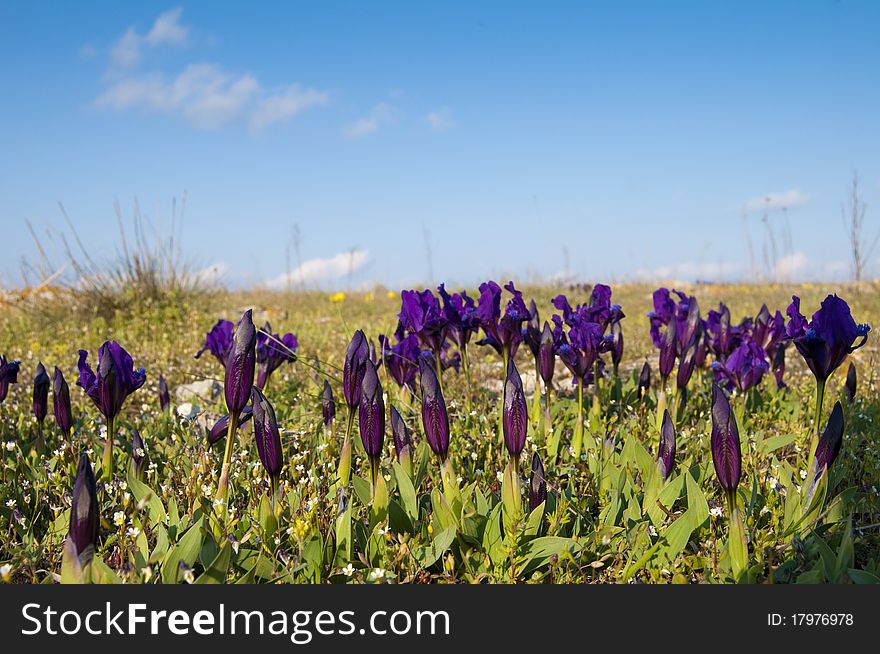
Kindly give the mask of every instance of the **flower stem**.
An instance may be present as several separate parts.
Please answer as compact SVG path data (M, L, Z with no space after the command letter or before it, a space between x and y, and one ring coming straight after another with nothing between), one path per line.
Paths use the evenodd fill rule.
M215 507L219 504L221 505L219 509L220 526L225 525L227 515L229 480L229 472L234 444L234 439L239 416L238 411L230 414L229 422L223 460L220 477L218 481L218 488L215 497Z
M576 463L579 461L581 452L584 432L584 416L583 399L584 393L583 388L585 383L585 379L579 379L577 387L577 420L573 437L572 442L573 455Z
M815 428L814 433L811 439L811 445L809 455L808 464L811 462L818 445L818 440L822 430L822 419L824 396L825 392L826 380L817 380L816 402L815 411Z
M107 418L107 437L104 446L102 464L102 472L101 477L103 481L111 481L113 477L114 467L114 463L112 454L113 438L115 426L115 422L113 418Z

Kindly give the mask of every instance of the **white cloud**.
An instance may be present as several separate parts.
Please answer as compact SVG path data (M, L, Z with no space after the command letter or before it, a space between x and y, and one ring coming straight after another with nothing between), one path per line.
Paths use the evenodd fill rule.
M322 283L339 279L357 271L369 260L369 251L356 249L351 251L341 252L329 258L315 258L305 261L293 271L278 276L266 281L267 286L274 288L280 288L285 286L289 283L295 285L302 283L309 285L318 285Z
M195 273L194 278L201 284L208 286L212 286L219 283L228 272L229 269L226 263L218 262L206 267Z
M692 262L684 261L649 269L637 269L633 275L638 279L647 281L668 280L717 280L731 277L741 270L741 264L734 262Z
M157 18L149 32L144 35L139 34L134 27L129 27L123 35L111 48L111 61L116 67L125 68L130 68L138 64L142 57L142 51L144 46L154 47L162 45L185 45L188 38L189 28L180 24L182 8L178 7L163 13Z
M455 123L452 117L451 110L447 107L442 107L440 110L428 113L425 118L430 128L434 131L445 131L455 126Z
M251 126L259 130L275 123L291 119L303 111L311 107L325 105L329 100L329 93L312 89L303 89L297 85L293 84L280 89L258 101L250 117Z
M154 46L161 44L182 44L186 43L188 36L189 28L181 25L179 21L183 9L179 7L165 12L158 17L149 33L146 36L145 40L149 45Z
M793 252L780 258L776 263L774 267L774 279L779 280L791 280L803 278L803 274L807 267L808 261L807 256L802 252Z
M809 197L797 188L782 192L773 192L767 193L759 197L752 198L745 203L745 209L748 211L760 211L786 208L791 209L799 207L808 203Z
M398 112L394 106L384 102L376 105L368 115L357 120L345 126L343 132L348 138L355 139L363 138L373 134L378 131L380 127L392 123L397 118Z
M256 130L291 119L306 109L329 103L329 93L288 83L271 89L265 89L254 76L248 73L231 72L217 65L209 63L190 64L174 76L160 71L141 71L136 69L145 48L163 45L183 45L188 41L189 28L180 24L182 9L176 8L160 15L146 34L140 34L131 26L114 45L110 55L111 68L105 77L106 87L93 103L94 108L118 111L135 110L145 113L158 113L182 118L198 129L218 129L234 123L243 123Z

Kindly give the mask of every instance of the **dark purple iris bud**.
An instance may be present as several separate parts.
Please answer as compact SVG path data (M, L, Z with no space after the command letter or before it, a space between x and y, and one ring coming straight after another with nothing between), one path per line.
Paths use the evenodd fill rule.
M143 386L146 380L146 372L144 368L134 370L132 357L116 341L107 341L98 349L98 359L97 374L94 373L87 362L88 354L87 350L80 350L78 363L79 375L77 383L92 400L105 418L109 421L113 421L119 413L124 402L129 395Z
M790 320L787 330L788 335L818 381L822 383L842 364L848 355L866 343L870 327L866 324L856 324L847 303L835 294L827 296L808 324L800 313L799 309L800 299L794 295L788 310Z
M733 411L723 390L717 384L713 384L712 399L712 423L711 446L713 461L717 476L722 489L729 494L734 493L739 483L741 475L741 453L738 429Z
M51 384L51 381L43 364L39 361L33 383L33 412L39 423L43 422L48 412L48 395Z
M855 399L857 388L857 372L854 363L850 362L846 378L845 387L845 391L848 402L852 403Z
M328 380L324 379L324 383L322 397L322 415L325 428L326 427L330 427L335 419L336 413L336 406L331 386Z
M460 347L466 347L472 336L479 328L480 324L474 299L468 296L466 292L448 294L445 289L444 284L440 284L438 291L443 303L443 311L448 323L448 336Z
M477 315L486 337L478 341L477 345L489 345L501 355L506 351L510 357L514 356L522 340L522 324L530 318L530 313L523 300L521 292L515 289L513 282L509 282L504 288L514 296L508 301L503 316L501 314L500 305L502 290L495 281L489 281L480 285L480 291L481 295L477 309Z
M664 386L674 367L676 355L677 343L676 331L677 327L675 321L670 321L665 332L662 336L659 355L659 373Z
M546 501L547 495L547 486L544 466L537 452L535 452L532 459L530 476L529 481L529 503L530 511L534 511L539 506Z
M753 321L752 334L752 340L762 347L770 354L775 354L776 346L786 337L785 322L784 317L780 311L776 311L775 315L771 315L765 303Z
M663 480L666 480L672 472L674 466L676 447L676 430L668 410L665 410L662 422L660 440L658 452L658 469Z
M382 353L382 359L387 370L399 387L407 387L414 391L415 380L418 369L418 360L421 353L418 337L414 334L409 334L398 340L396 344L392 345L389 339L384 335L379 335L379 341Z
M229 352L225 369L224 392L227 408L230 414L239 414L250 400L254 380L256 361L256 330L252 320L252 310L245 311L234 333L232 347Z
M428 289L420 292L412 290L401 291L401 310L398 315L400 331L416 334L422 343L435 354L439 352L445 340L449 323L437 297Z
M209 351L225 368L228 357L233 345L233 335L235 327L230 320L220 319L206 335L204 346L195 354L195 358L199 359L205 351Z
M350 412L359 405L362 380L366 369L366 365L369 361L369 348L365 334L362 330L356 330L347 348L343 369L343 396Z
M92 559L98 539L99 529L99 508L94 474L87 454L81 453L73 488L68 537L75 547L80 562L83 566Z
M296 351L298 347L298 339L294 334L288 333L282 336L272 332L269 322L257 333L256 357L257 365L257 380L256 385L259 389L264 390L270 376L276 370L283 364L296 361Z
M260 390L254 386L251 390L251 397L254 423L253 428L258 454L264 468L270 477L274 479L278 477L281 471L283 464L282 446L274 408Z
M163 412L169 410L170 406L170 392L165 378L160 373L159 380L158 391L160 408Z
M678 390L685 389L691 378L696 367L696 355L700 339L698 333L692 340L690 346L685 349L679 362L676 380L676 385Z
M523 329L523 340L535 358L539 354L541 335L541 328L538 310L533 298L529 305L529 317Z
M528 409L521 379L512 357L508 362L508 367L505 384L504 401L502 419L502 428L505 445L511 457L515 460L519 457L524 447L528 429Z
M555 350L553 332L548 322L545 321L543 327L541 334L539 351L536 360L537 370L546 387L550 386L553 378L555 366Z
M815 454L814 465L817 477L825 470L829 469L838 455L842 445L845 426L842 406L839 401L836 402L823 433L818 442Z
M55 366L53 384L53 407L55 419L57 425L64 435L69 435L73 427L73 417L71 404L69 387L60 369Z
M8 394L9 386L11 384L17 383L17 377L20 367L20 361L7 361L6 356L0 356L0 402L4 402Z
M613 320L610 324L611 340L611 358L615 371L618 369L619 365L622 360L624 348L624 338L621 325L619 320Z
M413 452L413 444L410 430L396 408L392 405L390 410L391 418L391 425L396 457L399 463L402 458L411 457Z
M359 428L362 442L367 456L372 460L378 460L381 456L385 430L385 417L383 393L376 366L371 363L366 368L362 383L361 396L359 406Z
M637 391L637 395L640 402L646 397L651 385L651 368L647 361L645 361L639 375Z
M695 353L695 367L701 369L705 367L706 360L708 349L708 336L706 332L706 321L701 321L700 331L701 335L697 342Z
M230 416L227 414L218 420L210 430L209 429L206 437L210 446L227 436L228 432ZM240 429L244 425L253 417L253 410L252 406L247 406L240 412L236 427Z
M433 452L445 462L447 456L449 444L449 425L447 409L443 394L432 363L428 357L420 357L419 362L422 406L421 407L422 421L427 441Z
M687 349L691 347L699 336L699 332L702 326L698 302L695 297L687 295L678 291L673 291L679 298L675 311L677 347L676 353L680 358Z
M776 384L779 389L787 387L783 380L785 371L785 355L787 344L788 343L782 342L777 347L773 357L772 370Z
M131 458L133 471L138 479L141 479L148 463L147 449L145 444L137 429L131 429L132 440L131 445Z
M747 339L722 361L713 362L712 367L715 373L716 382L726 381L728 389L735 387L742 393L759 384L764 374L770 370L766 352L756 343Z

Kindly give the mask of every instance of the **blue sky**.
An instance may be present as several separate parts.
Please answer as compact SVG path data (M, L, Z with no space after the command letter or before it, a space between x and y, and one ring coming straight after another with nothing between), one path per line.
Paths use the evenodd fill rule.
M815 2L607 3L196 3L4 3L0 12L0 78L4 99L0 113L0 215L3 237L2 284L19 284L19 260L36 257L26 220L41 234L67 230L57 203L62 203L94 259L113 258L118 243L114 201L129 222L136 199L150 227L168 233L172 199L187 193L183 246L200 268L220 271L227 285L284 285L288 249L295 282L331 288L382 283L394 287L440 280L470 285L490 276L527 280L568 276L590 280L747 278L756 273L784 279L841 279L849 275L847 243L839 212L854 170L858 170L870 228L880 229L880 86L878 82L880 2ZM299 257L292 247L293 225L300 229ZM775 257L763 215L766 210L776 245ZM744 211L752 242L752 258L745 239ZM786 206L791 245L784 242ZM877 252L870 272L880 273Z

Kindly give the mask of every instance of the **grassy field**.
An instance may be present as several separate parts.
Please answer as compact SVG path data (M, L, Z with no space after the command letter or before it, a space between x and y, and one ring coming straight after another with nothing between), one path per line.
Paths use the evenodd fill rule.
M110 315L95 315L63 294L39 300L16 298L0 302L0 354L22 361L19 380L0 407L4 459L0 503L0 564L4 582L51 583L60 579L73 482L81 450L100 467L103 419L75 381L78 349L94 352L105 339L117 340L147 372L147 383L123 407L114 449L117 478L97 487L102 527L90 578L100 582L495 583L726 583L734 580L728 544L730 517L717 481L709 446L711 371L697 370L686 409L678 421L675 472L664 482L657 477L657 352L650 340L647 317L653 286L615 286L613 299L623 307L625 348L619 379L604 378L592 403L584 456L576 461L567 449L576 419L570 373L557 362L551 428L561 434L562 450L556 461L547 456L540 410L533 406L534 359L524 346L515 360L525 380L532 420L521 469L527 479L533 451L544 460L549 495L545 505L509 520L500 500L507 453L496 429L503 365L492 349L470 345L472 388L454 370L446 370L442 384L450 413L450 460L460 482L456 489L443 488L439 464L425 443L417 398L400 392L383 369L380 374L388 405L397 407L412 431L416 447L411 475L395 462L389 423L381 469L389 498L381 507L371 500L370 473L355 429L352 483L342 501L334 488L345 420L341 368L349 338L360 327L370 339L394 332L401 299L393 292L330 294L213 293L144 304L133 300ZM841 453L829 473L822 507L802 507L814 408L814 380L794 348L787 349L786 390L777 390L770 374L749 395L732 397L742 441L743 477L738 489L748 542L748 568L738 582L877 582L880 575L880 454L876 426L880 420L877 331L852 357L859 375L856 401L845 406L846 429ZM177 407L175 388L203 379L223 380L223 369L211 355L193 359L210 327L221 317L235 321L251 306L258 327L268 320L276 333L294 332L299 340L298 360L276 371L266 391L281 426L284 461L278 501L274 508L249 426L240 434L233 457L230 522L219 531L210 519L223 446L208 447L204 430L226 412L222 394L212 401L186 400L195 407ZM848 300L857 322L880 326L880 286L698 285L683 289L697 297L704 315L724 300L736 320L755 315L763 304L784 311L795 292L808 319L829 291ZM37 424L31 409L32 377L40 360L50 372L58 365L70 385L75 425L72 437L59 434L50 415L46 422L46 448L37 452ZM526 301L535 298L543 321L555 312L549 300L562 291L575 303L589 299L584 289L522 288ZM129 470L131 428L139 430L150 461L142 481ZM320 415L323 379L329 379L339 405L334 429L326 432ZM636 377L646 359L654 370L654 389L643 404L636 399ZM841 396L846 364L829 381L824 416ZM171 386L172 411L162 413L157 399L160 372Z

